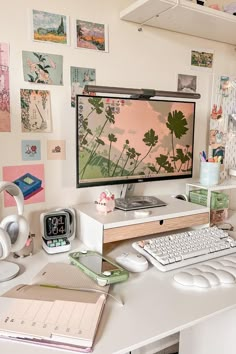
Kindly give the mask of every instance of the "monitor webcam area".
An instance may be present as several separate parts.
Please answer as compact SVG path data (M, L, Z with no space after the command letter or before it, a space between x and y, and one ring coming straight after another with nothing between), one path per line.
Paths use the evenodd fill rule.
M157 207L166 206L167 204L161 200L153 196L131 196L133 197L121 198L117 198L115 201L115 207L118 209L124 210L125 211L142 209L147 208Z

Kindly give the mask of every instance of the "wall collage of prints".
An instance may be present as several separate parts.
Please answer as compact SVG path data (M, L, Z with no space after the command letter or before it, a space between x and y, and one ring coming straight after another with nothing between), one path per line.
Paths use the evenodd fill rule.
M42 90L39 85L58 85L63 86L63 56L50 53L43 53L32 50L32 51L26 51L22 50L22 68L24 80L29 84L29 88L24 88L20 89L19 96L21 108L21 127L23 133L42 133L53 132L50 90ZM69 31L69 17L65 15L46 12L33 9L31 12L32 34L32 43L36 42L49 43L53 46L58 45L63 45L70 46L71 38ZM17 183L23 192L25 204L44 202L45 198L44 164L22 165L16 166L3 166L2 171L2 179ZM108 52L108 25L77 19L74 24L74 36L75 48L82 49L87 49L102 52ZM9 63L10 44L0 42L0 133L7 132L11 132L9 72L11 69ZM90 68L70 66L70 72L71 94L71 102L67 103L72 107L75 107L75 100L76 94L83 94L85 85L90 84L96 84L96 68ZM30 140L22 140L20 144L22 160L27 162L41 160L41 140L32 139ZM66 140L47 140L47 160L66 160ZM14 201L5 192L4 199L4 207L14 206ZM30 88L30 83L38 84L38 88L34 89Z
M229 168L236 168L236 77L228 76L217 76L213 85L212 106L210 122L209 152L209 156L222 156L224 164L224 169L221 174L221 178L227 178Z

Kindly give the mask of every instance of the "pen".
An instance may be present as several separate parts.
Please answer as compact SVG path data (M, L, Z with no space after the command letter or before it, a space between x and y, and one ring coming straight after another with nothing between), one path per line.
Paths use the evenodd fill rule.
M206 154L204 150L202 151L202 155L205 161L207 160Z
M205 162L206 160L201 152L199 153L200 157L200 161Z

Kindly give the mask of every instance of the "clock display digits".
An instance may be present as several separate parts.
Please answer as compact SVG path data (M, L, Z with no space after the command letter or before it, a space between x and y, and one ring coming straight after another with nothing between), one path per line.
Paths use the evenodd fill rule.
M49 236L64 236L66 233L68 228L67 223L67 219L65 215L55 215L53 216L48 216L46 220L46 234Z

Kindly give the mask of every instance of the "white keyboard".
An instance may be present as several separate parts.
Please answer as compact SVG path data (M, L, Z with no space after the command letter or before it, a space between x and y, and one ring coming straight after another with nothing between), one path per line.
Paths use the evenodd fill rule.
M162 271L167 271L183 267L189 265L208 260L222 256L228 255L232 253L236 253L236 242L233 238L229 236L228 232L222 230L214 226L190 231L163 236L158 236L154 238L141 240L132 244L133 248L134 248L143 255L157 268Z

